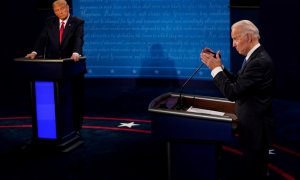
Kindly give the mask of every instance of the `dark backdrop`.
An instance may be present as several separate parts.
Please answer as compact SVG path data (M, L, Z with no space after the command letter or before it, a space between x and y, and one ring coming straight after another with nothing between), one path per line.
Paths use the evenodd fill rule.
M277 71L277 81L276 98L290 100L300 100L300 89L298 85L300 81L299 38L299 4L298 0L287 0L280 2L276 2L271 0L251 1L245 1L242 2L231 0L231 21L234 22L241 19L248 19L256 23L261 32L262 37L261 42L267 49L273 58ZM5 32L1 43L2 57L0 63L0 80L1 84L0 91L0 113L5 114L17 113L26 114L30 113L29 85L14 68L13 58L25 56L30 51L37 36L43 25L45 17L52 14L51 5L52 1L48 0L46 1L31 0L18 2L8 1L2 2L2 13L3 25L1 30ZM127 112L129 111L141 113L147 111L147 106L152 99L162 93L169 91L179 92L183 80L175 82L168 79L138 79L139 83L137 83L137 79L87 79L86 84L86 113ZM212 82L199 80L195 81L192 80L184 90L184 93L196 93L202 95L221 96L215 87ZM237 71L241 64L240 57L233 48L231 54L231 67L232 71Z

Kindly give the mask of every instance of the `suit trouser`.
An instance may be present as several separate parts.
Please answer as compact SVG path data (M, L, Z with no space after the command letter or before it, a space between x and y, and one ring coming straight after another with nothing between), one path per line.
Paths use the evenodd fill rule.
M242 148L243 154L243 162L245 169L245 179L258 180L263 180L267 179L268 175L268 170L269 152L269 148L270 147L266 146L260 149L246 148L248 149Z

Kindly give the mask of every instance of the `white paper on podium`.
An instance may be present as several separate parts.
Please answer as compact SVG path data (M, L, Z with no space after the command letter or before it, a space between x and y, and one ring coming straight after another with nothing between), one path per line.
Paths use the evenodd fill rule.
M224 114L226 113L217 111L209 110L205 109L195 108L191 106L187 111L188 112L200 113L205 114L215 115L220 116L224 116Z

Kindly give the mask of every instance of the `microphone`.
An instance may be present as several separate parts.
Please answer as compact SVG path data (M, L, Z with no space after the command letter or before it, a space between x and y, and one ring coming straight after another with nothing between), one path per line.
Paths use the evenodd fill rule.
M183 109L183 105L182 94L184 88L187 84L194 76L201 68L202 67L204 63L202 63L193 73L185 82L182 86L180 91L179 98L175 106L175 109L179 110ZM216 58L216 53L211 51L209 51L207 52L212 53L214 58ZM219 54L220 59L221 58L221 54Z
M43 59L46 59L46 54L48 41L48 36L47 34L45 42L43 55Z
M203 62L193 73L185 82L182 86L180 91L179 98L175 106L176 109L179 110L183 109L182 93L184 88L187 84L194 76L201 68L203 66Z

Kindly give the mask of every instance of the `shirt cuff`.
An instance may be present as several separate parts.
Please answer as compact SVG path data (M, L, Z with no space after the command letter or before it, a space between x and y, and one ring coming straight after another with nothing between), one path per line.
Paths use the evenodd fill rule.
M223 70L221 66L217 66L219 67L214 68L211 72L212 77L214 78L219 72L223 71Z
M79 53L75 52L72 53L75 54L79 56L80 58L81 55Z

